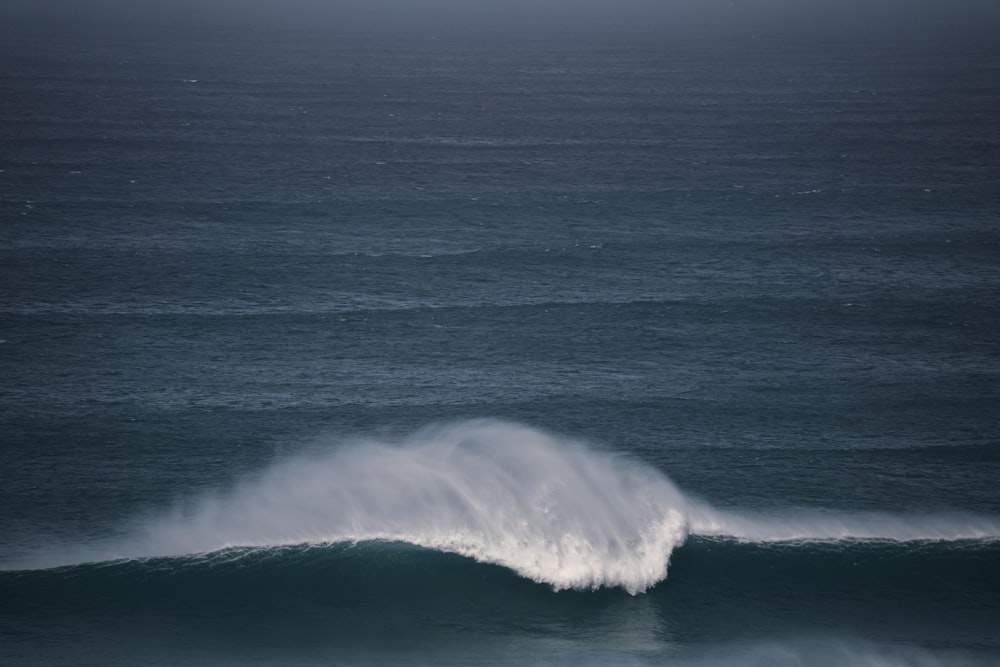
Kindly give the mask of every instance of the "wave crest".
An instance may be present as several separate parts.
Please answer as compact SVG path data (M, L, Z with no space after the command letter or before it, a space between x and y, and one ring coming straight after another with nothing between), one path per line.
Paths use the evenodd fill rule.
M849 539L902 541L1000 538L1000 519L967 515L904 518L885 514L843 514L815 511L785 512L769 516L720 510L683 495L666 476L650 466L529 427L498 421L478 420L426 428L398 442L358 440L313 455L301 455L274 465L228 491L200 496L164 515L143 521L126 540L76 553L44 566L109 559L198 554L231 548L372 541L404 542L507 567L523 576L559 589L592 589L618 586L635 595L664 580L672 552L691 534L756 542L838 540Z
M665 578L670 554L687 537L686 501L673 484L657 470L523 426L493 421L474 421L425 429L398 443L359 441L324 454L300 457L277 465L227 493L201 497L188 506L144 525L143 536L121 550L121 555L176 555L218 550L226 547L381 540L406 542L509 567L525 577L552 585L556 589L619 586L635 594Z

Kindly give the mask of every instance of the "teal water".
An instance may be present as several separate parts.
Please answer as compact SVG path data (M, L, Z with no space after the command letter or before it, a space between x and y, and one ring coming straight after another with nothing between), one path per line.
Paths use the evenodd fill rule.
M812 32L730 24L563 29L386 32L332 26L131 27L21 18L5 25L0 59L0 662L21 665L331 664L986 665L1000 662L1000 516L998 247L1000 52L978 32L929 41L902 31L829 27Z

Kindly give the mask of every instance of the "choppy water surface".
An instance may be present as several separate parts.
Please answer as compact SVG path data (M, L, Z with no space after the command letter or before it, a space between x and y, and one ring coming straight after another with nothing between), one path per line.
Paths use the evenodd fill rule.
M998 213L1000 55L988 39L914 41L900 32L685 29L542 30L426 33L290 28L145 32L21 20L3 39L0 91L0 657L9 664L378 664L985 665L1000 662L1000 503L996 405L1000 404Z

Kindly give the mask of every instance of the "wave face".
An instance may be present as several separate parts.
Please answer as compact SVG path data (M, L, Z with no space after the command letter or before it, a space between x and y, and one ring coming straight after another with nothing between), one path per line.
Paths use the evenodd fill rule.
M19 567L38 568L97 561L201 554L241 547L377 542L405 543L505 567L557 590L620 587L633 594L647 590L665 578L672 553L691 535L756 543L843 540L915 541L932 540L995 540L1000 538L1000 519L970 515L900 517L886 514L847 514L805 510L767 515L720 510L684 495L665 475L650 466L529 427L498 421L481 420L429 427L397 442L357 439L316 454L301 455L279 463L227 491L203 495L137 524L128 536L111 543L62 550L57 557L42 555Z
M427 428L397 443L359 440L318 455L302 456L275 465L258 477L244 481L229 492L203 496L139 527L137 536L116 544L73 554L74 561L204 553L236 546L263 546L370 541L404 542L509 567L527 578L551 584L555 589L620 586L631 592L643 591L665 577L670 553L688 535L684 498L669 480L651 468L525 427L493 420Z
M471 646L498 656L497 664L571 664L568 653L589 664L800 665L919 665L996 664L999 582L994 573L1000 542L953 543L843 542L761 544L695 536L675 550L669 581L641 596L630 596L618 589L555 592L504 567L398 542L234 548L205 554L92 563L49 569L0 573L0 618L16 631L44 627L73 627L83 637L108 626L164 650L164 664L186 664L190 658L175 654L179 636L199 650L246 657L226 664L257 664L264 652L274 651L273 665L300 650L310 657L308 664L372 664L374 654L390 663L435 664L476 662L462 651ZM976 660L861 651L855 645L805 644L797 629L803 625L846 637L875 629L880 637L915 638L930 644L959 640L966 646L984 646L987 656ZM414 663L412 652L445 652ZM762 636L775 638L774 644L752 647ZM781 643L787 636L799 638L793 647Z

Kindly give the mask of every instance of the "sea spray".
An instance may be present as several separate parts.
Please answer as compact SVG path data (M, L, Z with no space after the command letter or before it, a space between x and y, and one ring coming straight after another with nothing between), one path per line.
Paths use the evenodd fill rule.
M665 578L671 552L688 535L684 497L664 475L648 466L525 426L482 420L427 428L395 444L371 440L346 443L325 453L301 456L280 463L229 491L204 496L142 526L142 536L120 546L121 555L175 555L213 551L228 547L380 540L406 542L509 567L524 576L559 589L618 586L637 594Z
M230 488L186 499L170 511L140 520L113 543L60 549L58 555L41 555L15 568L35 568L104 560L213 553L229 548L369 542L403 542L508 567L523 576L559 589L623 588L634 595L664 580L672 553L689 535L759 543L845 540L924 541L1000 539L1000 518L967 514L908 516L883 513L847 513L808 509L788 510L767 514L720 509L681 493L662 472L639 461L531 427L493 420L475 420L424 428L401 440L348 439L310 453L301 453L274 464Z
M725 538L754 543L835 541L840 540L900 542L977 540L982 541L994 541L1000 539L1000 521L998 517L956 512L924 515L893 514L885 512L847 512L808 508L785 509L773 513L722 510L690 501L687 505L688 526L691 535Z

